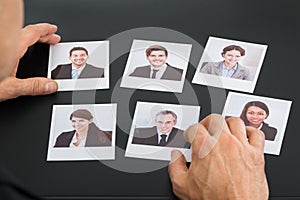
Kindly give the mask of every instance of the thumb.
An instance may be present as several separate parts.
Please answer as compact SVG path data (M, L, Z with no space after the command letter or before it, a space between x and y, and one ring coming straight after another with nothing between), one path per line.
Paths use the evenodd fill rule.
M186 165L186 160L182 153L178 150L172 150L171 155L171 161L169 164L169 165L168 169L171 181L174 182L177 177L181 177L181 175L185 175L188 170L187 166Z
M58 86L56 82L51 79L39 77L34 78L20 79L13 77L7 77L7 78L0 82L0 99L1 101L18 97L18 96L31 95L31 96L40 95L50 94L56 92L58 88Z

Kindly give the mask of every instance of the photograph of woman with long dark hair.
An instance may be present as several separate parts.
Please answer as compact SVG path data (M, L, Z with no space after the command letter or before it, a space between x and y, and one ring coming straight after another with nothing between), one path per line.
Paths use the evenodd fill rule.
M71 120L72 126L74 130L64 132L59 135L56 140L54 147L70 147L74 148L83 147L92 147L107 146L111 146L111 133L108 131L104 131L97 127L95 123L93 122L93 118L92 113L85 109L78 109L71 114L69 118Z
M269 114L270 114L268 106L264 103L260 101L249 101L244 107L240 116L240 117L244 122L246 126L251 126L256 128L264 132L266 141L267 140L274 141L277 133L277 129L271 126L264 121L264 120L268 118Z

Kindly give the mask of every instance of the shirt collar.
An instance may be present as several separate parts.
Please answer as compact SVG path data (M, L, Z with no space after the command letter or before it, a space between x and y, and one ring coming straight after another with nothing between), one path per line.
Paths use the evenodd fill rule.
M232 69L228 69L225 65L223 61L222 63L222 70L226 70L230 71L231 70L236 71L238 67L238 62Z
M74 67L72 63L72 71L76 69L78 69L79 73L80 72L85 68L86 64L86 62L82 67L78 68Z
M167 67L166 63L161 66L162 67L156 68L151 65L151 71L155 70L164 71L165 71L165 70Z

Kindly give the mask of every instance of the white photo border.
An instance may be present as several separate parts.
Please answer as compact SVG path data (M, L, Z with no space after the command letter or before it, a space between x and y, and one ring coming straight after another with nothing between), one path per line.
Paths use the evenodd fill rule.
M210 86L215 87L240 91L251 93L253 93L260 73L263 62L267 49L267 45L245 42L234 40L226 39L210 36L205 47L204 51L202 55L196 71L193 78L192 83L197 84ZM207 52L208 52L211 45L216 42L220 42L228 44L234 44L244 46L248 46L254 48L261 48L261 56L258 62L256 70L252 81L244 80L213 75L209 74L201 73L200 70L204 62L208 59L213 62ZM222 50L220 46L220 55ZM247 56L247 51L246 54Z
M117 103L112 103L110 104L89 104L67 105L53 105L50 133L48 144L48 148L47 161L69 161L92 160L114 160L115 158L116 127L117 107ZM67 123L69 114L78 109L86 109L93 113L94 121L98 126L99 122L103 124L103 117L106 121L104 130L107 128L111 129L112 133L112 137L111 146L107 147L85 147L79 148L59 147L53 147L56 139L58 135L62 132L66 130L71 129L71 124ZM57 116L57 113L65 113L65 115ZM57 128L58 124L63 127ZM107 113L104 116L103 113Z
M135 112L128 139L125 155L125 157L130 157L146 159L160 160L171 161L171 152L174 148L182 152L188 162L191 162L191 149L171 147L162 147L150 145L132 144L133 137L135 128L138 120L143 121L143 119L138 119L139 116L137 116L141 109L146 107L151 108L157 107L153 110L160 111L164 110L181 111L176 115L180 116L178 122L177 127L184 130L189 126L193 124L198 123L200 114L200 106L181 105L161 103L154 103L137 101ZM152 114L150 113L143 115L143 118L150 117L151 114L151 120L153 120L154 115L158 112L153 112ZM183 113L190 113L189 116L183 116ZM147 125L149 128L149 124L144 124L145 128ZM183 121L187 121L184 124ZM138 124L142 124L140 121ZM141 127L143 126L138 126Z
M230 116L234 116L239 117L242 111L245 104L250 101L260 101L265 102L268 106L270 110L270 115L267 120L271 124L275 126L277 130L277 134L274 141L265 140L265 144L264 153L278 155L280 154L281 149L287 123L289 117L289 113L291 108L292 101L259 96L254 95L244 94L233 92L229 92L224 107L222 115L223 117ZM234 108L231 107L231 102L235 99L234 103ZM275 113L277 109L278 114Z
M120 87L147 90L169 92L182 93L183 87L188 66L192 47L192 44L175 43L167 42L134 39L131 47L129 55L123 75ZM149 65L149 64L146 58L145 51L150 45L160 45L165 47L168 51L168 56L167 61L170 65L174 66L183 70L181 81L168 80L156 79L152 79L136 77L130 77L129 75L136 67Z
M68 59L68 54L70 49L75 46L82 46L88 49L89 53L89 58L87 63L104 68L104 78L96 78L78 79L74 80L70 79L54 79L58 84L58 91L69 91L86 90L105 89L109 89L109 43L108 39L103 41L96 41L74 42L64 42L53 45L50 45L49 55L48 70L47 77L51 79L51 72L58 64L71 63ZM56 56L56 54L60 54L64 56Z

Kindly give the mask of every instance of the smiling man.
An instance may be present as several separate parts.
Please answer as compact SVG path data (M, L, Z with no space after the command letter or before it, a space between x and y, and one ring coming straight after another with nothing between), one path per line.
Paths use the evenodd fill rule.
M104 69L102 68L96 67L92 65L86 63L88 59L88 50L83 47L73 47L69 52L69 59L71 62L70 64L66 64L58 65L51 73L51 78L54 79L72 79L91 78L103 78L104 76Z
M177 123L177 116L173 111L167 110L163 110L156 114L155 121L155 126L147 128L136 128L134 132L134 135L132 143L135 144L151 145L158 146L178 147L181 148L189 148L190 144L185 140L183 133L183 131L179 129L174 127Z
M168 57L168 53L167 49L159 45L152 45L146 49L146 55L148 62L149 60L150 65L138 67L128 76L130 76L155 79L163 79L168 80L181 81L183 70L172 66L167 63L166 61Z

